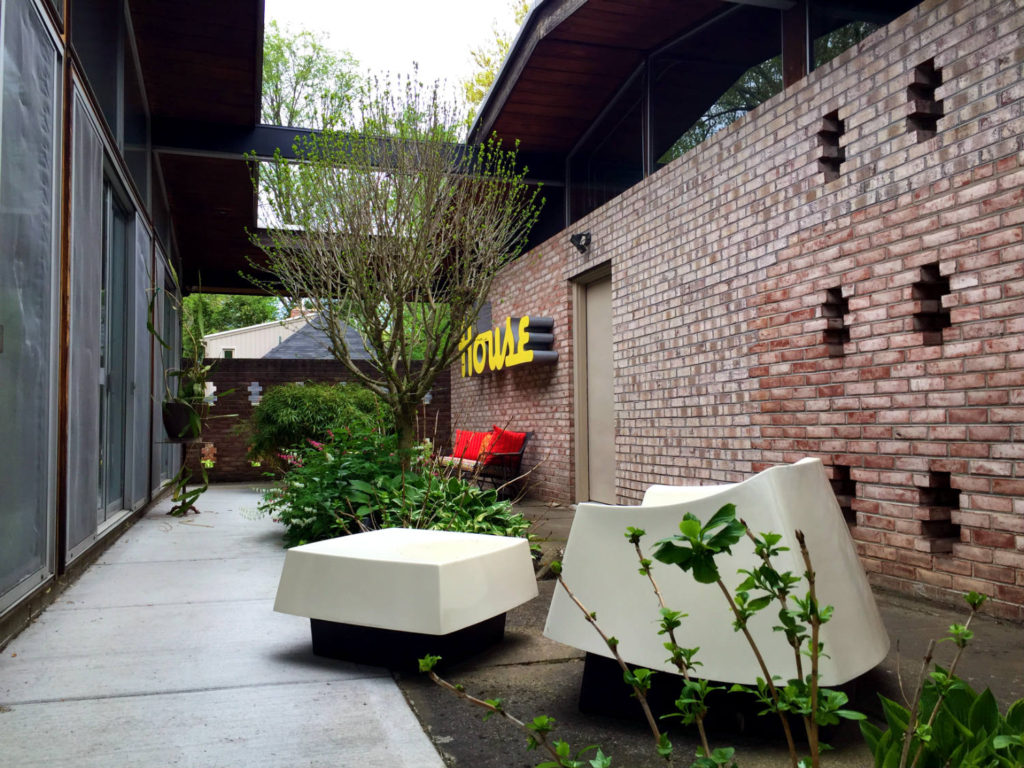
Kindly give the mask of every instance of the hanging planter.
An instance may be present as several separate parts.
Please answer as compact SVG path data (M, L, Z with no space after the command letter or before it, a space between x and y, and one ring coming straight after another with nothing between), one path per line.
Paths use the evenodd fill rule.
M201 415L189 402L180 401L165 401L162 405L162 414L164 427L169 441L179 443L191 442L199 438L201 431Z

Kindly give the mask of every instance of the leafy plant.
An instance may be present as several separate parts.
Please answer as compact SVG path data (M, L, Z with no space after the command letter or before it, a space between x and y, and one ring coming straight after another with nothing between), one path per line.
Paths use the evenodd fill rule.
M182 347L187 354L182 355L180 367L171 367L164 371L165 393L163 407L164 425L170 439L188 441L197 439L201 435L203 421L207 416L206 388L208 376L216 361L206 363L202 337L205 332L201 305L194 321L182 326ZM200 479L194 489L188 489L192 474L184 461L170 482L173 504L167 515L182 516L193 510L199 511L194 504L208 488L207 462L200 461ZM167 265L173 287L169 290L157 286L150 298L147 313L147 330L162 348L172 353L178 353L157 329L156 314L159 295L163 294L176 310L175 315L181 319L183 302L179 277L172 264ZM232 418L238 414L224 414L217 418ZM229 394L232 390L228 390L221 395Z
M348 383L338 384L308 382L304 384L290 383L268 388L249 419L240 426L238 431L245 435L249 442L249 459L274 465L282 454L295 447L307 445L308 440L323 442L329 440L331 434L367 434L377 430L390 431L392 425L390 413L376 394L362 386Z
M999 711L994 697L988 688L979 694L955 674L955 668L974 633L968 627L985 598L973 592L965 596L970 612L964 624L952 624L944 640L954 644L957 650L949 669L931 665L935 641L930 642L923 660L922 676L909 709L883 696L879 696L888 728L884 730L868 722L860 723L861 730L873 754L876 768L943 768L950 765L959 768L1018 768L1024 764L1024 699L1013 702L1004 717Z
M266 492L259 508L285 524L285 543L288 547L365 530L392 527L408 527L514 536L524 536L530 524L493 490L483 490L437 469L429 460L429 445L415 447L405 470L395 435L372 432L353 438L343 430L326 442L310 441L305 448L286 455L290 466L279 487Z
M653 558L692 574L697 582L719 586L733 613L735 630L743 633L763 672L754 688L735 684L729 691L752 693L765 707L763 714L778 714L794 768L818 768L821 752L829 747L818 740L818 726L837 724L842 718L862 720L864 715L845 708L847 700L845 693L818 688L818 660L824 649L819 639L820 626L831 618L832 608L818 605L813 567L802 532L795 533L806 570L801 577L775 569L771 558L787 549L779 545L782 536L772 533L752 534L745 522L736 518L734 505L728 504L719 509L706 524L688 513L679 524L680 534L657 542ZM685 615L666 606L651 570L652 562L639 547L645 531L630 526L624 534L635 549L640 564L639 573L649 579L659 602L661 618L658 633L668 638L664 645L684 681L676 703L677 712L669 715L697 725L701 744L691 768L735 768L733 747L711 748L703 726L707 696L715 687L693 676L698 649L678 646L675 635ZM670 762L674 750L666 734L660 730L646 700L654 673L650 669L630 668L618 651L619 641L599 627L596 613L587 610L562 578L560 564L551 565L559 583L599 635L623 671L623 680L631 686L649 724L657 754ZM795 654L797 677L777 686L778 677L771 674L748 626L751 616L775 603L779 605L779 624L773 630L784 633ZM751 541L761 566L739 572L747 577L732 594L723 583L715 557L729 552L745 537ZM792 714L802 717L811 757L800 760L787 718ZM560 742L549 745L545 739L544 746L556 760L543 765L570 768L586 764L571 757L569 747ZM438 678L427 663L432 680L478 705L490 703L466 695L462 689ZM804 580L808 590L802 598L792 592ZM804 673L804 656L810 659L810 670Z

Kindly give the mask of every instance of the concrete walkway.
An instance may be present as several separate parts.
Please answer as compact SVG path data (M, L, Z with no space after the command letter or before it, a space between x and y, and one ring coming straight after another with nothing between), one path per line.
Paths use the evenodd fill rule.
M265 518L252 519L259 495L248 487L224 485L211 488L200 500L201 514L178 520L164 514L170 503L158 504L0 655L0 765L97 768L176 766L207 768L331 766L440 768L443 763L388 672L380 669L317 659L311 655L308 621L271 611L283 559L280 526Z

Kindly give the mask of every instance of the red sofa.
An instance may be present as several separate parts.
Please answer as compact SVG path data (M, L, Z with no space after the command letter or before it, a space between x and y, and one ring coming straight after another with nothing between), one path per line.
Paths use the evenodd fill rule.
M455 469L463 476L492 483L495 488L505 486L519 477L522 459L525 447L532 433L511 431L494 425L490 431L480 432L456 429L454 446L450 455L439 457L442 463Z

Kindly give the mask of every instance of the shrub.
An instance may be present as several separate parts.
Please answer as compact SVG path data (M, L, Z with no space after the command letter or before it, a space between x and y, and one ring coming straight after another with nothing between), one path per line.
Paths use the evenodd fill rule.
M332 432L341 432L344 427L348 428L347 434L360 435L381 429L392 429L390 413L376 394L366 388L353 384L310 383L305 384L291 383L269 388L244 427L250 438L249 460L276 463L279 455L310 440L321 442L328 440Z
M373 432L357 440L340 439L311 442L290 457L291 464L280 486L266 493L259 508L285 524L284 544L289 547L369 529L393 527L408 527L514 536L524 536L529 523L493 490L484 490L441 471L431 464L425 444L415 450L409 468L403 471L395 435Z

